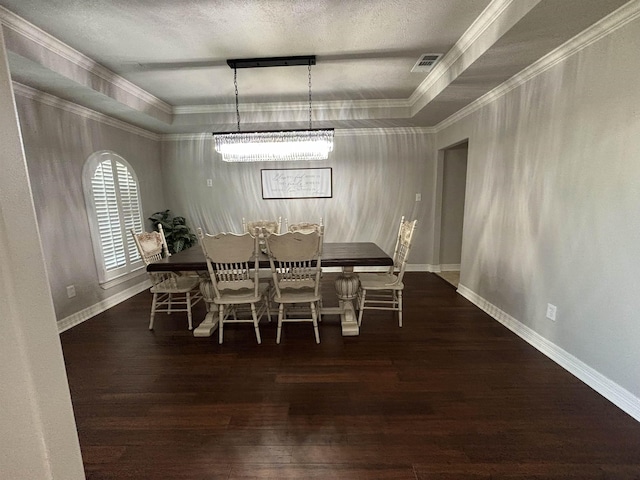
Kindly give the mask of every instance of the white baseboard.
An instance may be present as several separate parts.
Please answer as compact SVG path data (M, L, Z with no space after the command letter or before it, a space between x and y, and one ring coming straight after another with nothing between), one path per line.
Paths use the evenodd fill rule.
M411 272L427 272L434 273L438 271L438 267L437 265L425 264L407 264L406 269L406 271Z
M407 264L406 271L417 272L435 272L433 265L427 264ZM377 267L355 267L354 270L356 272L367 272L386 271L390 268L387 266L381 266ZM342 267L322 267L323 272L332 273L338 273L342 271Z
M438 264L436 265L426 265L427 268L428 266L428 272L437 273L449 271L460 271L460 264Z
M57 322L58 332L61 333L97 315L122 302L151 287L151 281L147 279L144 281L103 300L98 303L73 314Z
M640 399L625 389L547 339L498 308L463 285L459 285L457 290L460 294L549 358L593 389L636 420L640 422Z
M440 271L444 272L449 271L460 271L461 264L441 264L440 267Z

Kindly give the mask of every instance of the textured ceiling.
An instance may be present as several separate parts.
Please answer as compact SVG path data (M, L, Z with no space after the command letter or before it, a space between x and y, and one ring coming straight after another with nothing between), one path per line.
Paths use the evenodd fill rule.
M18 83L79 104L157 133L193 133L236 129L233 71L226 65L226 59L316 54L317 64L311 69L314 127L358 128L377 127L433 127L622 5L626 0L149 0L0 0L6 10L0 11L13 79ZM307 66L239 69L237 78L243 125L247 128L270 129L304 125L308 120L308 75ZM446 54L430 74L409 71L424 52Z

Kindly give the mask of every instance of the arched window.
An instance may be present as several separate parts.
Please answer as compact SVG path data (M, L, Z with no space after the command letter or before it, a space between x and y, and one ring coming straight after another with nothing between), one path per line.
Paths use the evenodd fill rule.
M83 174L83 186L100 285L106 288L128 279L133 271L141 268L143 264L130 231L132 227L137 233L143 229L141 204L136 174L126 160L111 151L101 151L91 155L85 163Z

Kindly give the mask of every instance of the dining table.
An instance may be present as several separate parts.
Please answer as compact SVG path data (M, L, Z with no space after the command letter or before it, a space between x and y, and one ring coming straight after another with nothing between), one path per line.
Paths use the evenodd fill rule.
M354 301L357 297L359 282L355 267L388 267L393 265L393 259L374 242L325 242L322 249L321 264L323 268L339 267L339 272L334 283L338 302L338 307L323 307L321 311L322 315L339 315L341 320L342 336L356 336L360 334L355 311ZM204 253L199 244L190 248L171 255L146 266L148 272L207 272L207 265ZM194 337L206 337L211 336L218 326L217 309L210 309L205 318L194 330ZM267 270L271 267L267 254L261 252L259 258L259 268ZM206 297L203 291L207 304L211 304L213 300Z

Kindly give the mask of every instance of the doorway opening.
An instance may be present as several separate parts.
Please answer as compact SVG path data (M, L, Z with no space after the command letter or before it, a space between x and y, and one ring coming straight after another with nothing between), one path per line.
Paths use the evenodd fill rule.
M468 139L440 151L438 158L438 182L440 189L440 213L438 246L436 259L438 264L437 274L457 288L459 284L462 259L463 230L468 151Z

